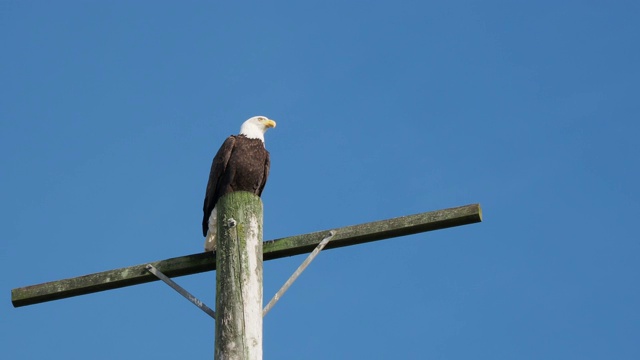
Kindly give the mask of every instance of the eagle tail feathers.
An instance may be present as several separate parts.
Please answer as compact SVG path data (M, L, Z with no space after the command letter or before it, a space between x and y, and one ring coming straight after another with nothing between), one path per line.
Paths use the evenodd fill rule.
M208 220L208 230L206 235L204 247L205 251L215 251L216 247L217 229L217 208L215 205L212 211Z

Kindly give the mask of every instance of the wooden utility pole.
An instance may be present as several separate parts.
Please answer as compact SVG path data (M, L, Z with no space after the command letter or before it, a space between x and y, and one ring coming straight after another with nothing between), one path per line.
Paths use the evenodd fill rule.
M263 318L262 314L263 292L263 249L262 245L263 231L263 206L259 197L249 192L231 192L218 200L218 220L216 259L217 268L216 279L216 315L215 338L215 359L262 360L262 340Z

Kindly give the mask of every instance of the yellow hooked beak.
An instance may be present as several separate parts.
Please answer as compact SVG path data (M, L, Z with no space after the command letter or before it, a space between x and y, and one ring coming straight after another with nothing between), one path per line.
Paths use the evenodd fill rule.
M276 122L270 119L266 119L263 123L267 128L275 128L276 126Z

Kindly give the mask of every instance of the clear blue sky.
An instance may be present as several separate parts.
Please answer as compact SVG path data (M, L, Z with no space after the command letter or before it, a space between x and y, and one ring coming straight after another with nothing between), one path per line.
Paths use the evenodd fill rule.
M484 223L323 252L264 320L264 359L640 359L640 246L636 221L640 208L639 123L640 5L635 1L374 1L270 2L233 4L199 1L0 1L0 174L1 268L0 349L2 359L203 359L213 357L214 322L160 282L13 309L9 289L199 252L202 248L201 209L211 159L226 136L237 133L242 120L257 114L278 120L278 127L266 134L272 160L271 176L264 193L265 240L472 203L483 204ZM265 263L265 302L304 258L299 256ZM215 303L213 272L176 279L210 306Z

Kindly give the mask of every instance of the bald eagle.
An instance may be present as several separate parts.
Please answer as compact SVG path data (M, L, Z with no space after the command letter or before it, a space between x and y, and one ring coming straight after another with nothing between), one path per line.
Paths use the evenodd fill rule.
M246 191L261 196L269 174L270 162L270 156L264 145L264 134L268 128L275 128L276 122L263 116L255 116L245 121L240 128L240 135L230 135L222 145L213 159L206 191L203 207L202 231L205 238L205 251L214 251L216 246L217 218L216 202L225 194L236 191Z

